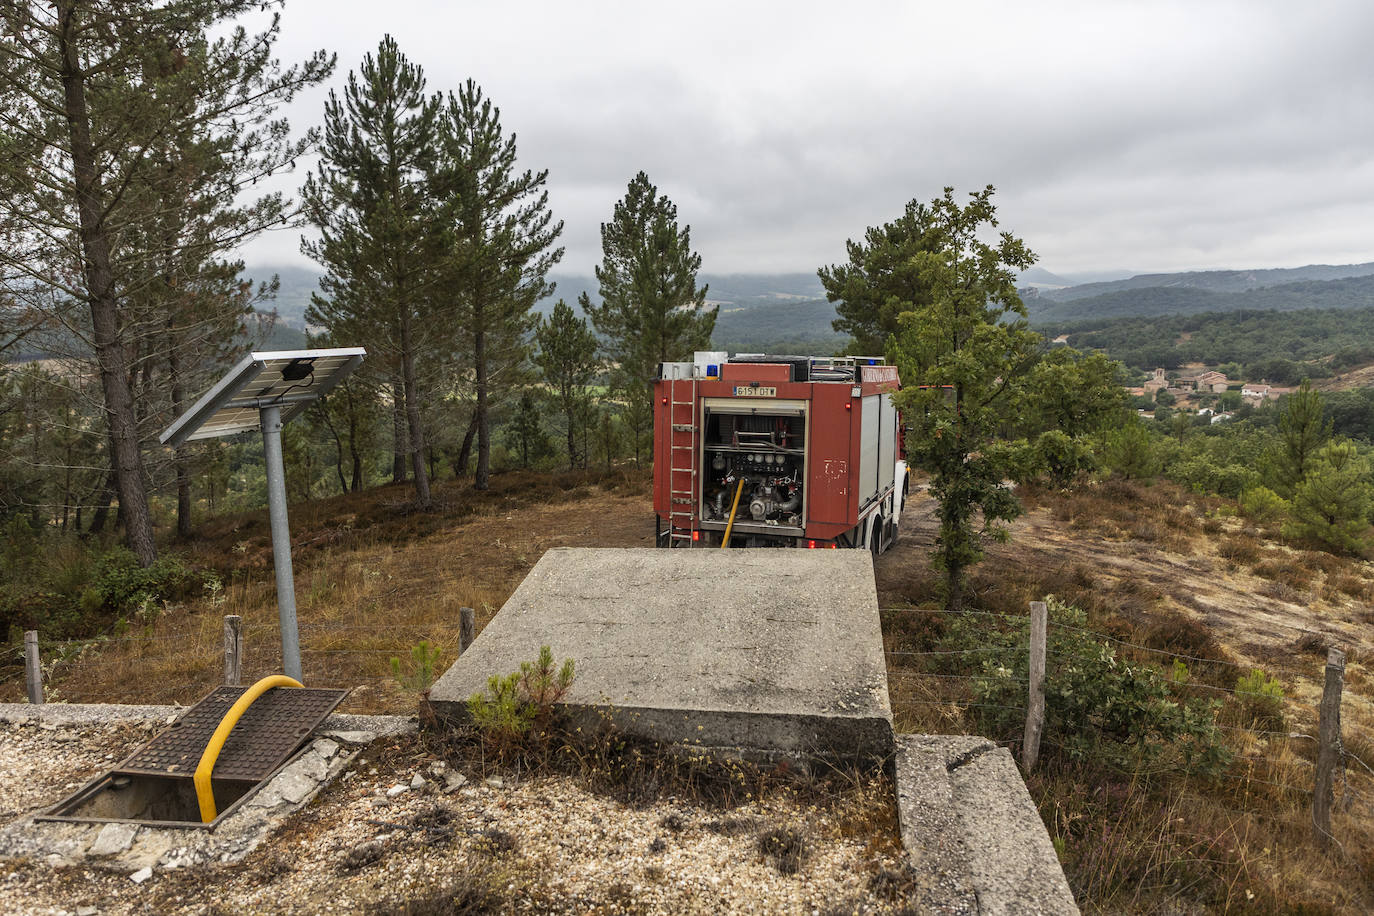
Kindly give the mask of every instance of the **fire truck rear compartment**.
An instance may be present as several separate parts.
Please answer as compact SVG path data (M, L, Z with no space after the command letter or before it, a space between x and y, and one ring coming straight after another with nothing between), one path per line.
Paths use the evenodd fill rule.
M723 527L729 518L737 491L740 495L735 515L736 529L743 533L753 528L792 535L800 534L804 526L803 500L806 475L806 417L803 408L765 408L730 406L708 406L705 411L704 472L700 517L708 527L713 521Z

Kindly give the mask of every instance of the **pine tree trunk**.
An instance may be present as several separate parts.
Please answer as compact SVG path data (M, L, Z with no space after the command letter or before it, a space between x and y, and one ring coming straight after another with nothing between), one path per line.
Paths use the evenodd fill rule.
M405 459L406 451L406 437L403 398L397 396L397 386L393 380L392 388L393 422L393 450L392 483L403 483L407 478Z
M94 534L102 533L108 521L110 503L114 497L116 491L114 470L110 470L96 500L95 507L89 533Z
M179 538L189 538L191 534L191 513L192 509L188 463L188 451L184 444L175 448L173 461L175 474L177 498L177 534ZM179 356L174 342L169 335L168 368L172 413L175 418L182 415L185 396Z
M472 448L477 426L477 415L474 409L465 434L456 461L454 462L455 476L460 478L465 476L471 460Z
M344 393L348 411L349 451L352 464L352 471L349 492L357 492L362 488L363 480L363 468L362 459L358 446L358 419L356 406L351 388L345 387Z
M102 220L102 204L79 55L73 40L75 7L71 0L57 0L55 6L66 119L68 123L85 276L92 321L93 343L99 368L112 447L112 461L128 545L142 566L150 566L156 559L156 548L143 475L143 468L133 401L129 386L126 356L122 341L107 232Z
M575 420L575 411L570 409L567 413L567 444L569 459L569 470L577 469L576 439Z
M487 369L485 354L485 333L481 326L482 318L480 308L476 310L476 323L478 327L474 342L474 359L476 374L476 413L478 452L474 487L478 490L489 489L490 457L489 424L488 412Z
M423 509L429 509L432 505L428 471L425 462L425 447L418 402L417 385L412 347L411 318L407 311L401 318L401 351L405 406L409 432L408 446L415 482L418 506Z
M946 566L946 609L952 613L961 613L964 608L964 597L963 566L956 564L951 564Z

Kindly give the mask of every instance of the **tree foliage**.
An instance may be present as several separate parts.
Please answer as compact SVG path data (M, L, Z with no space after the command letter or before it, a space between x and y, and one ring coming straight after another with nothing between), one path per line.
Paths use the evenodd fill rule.
M936 563L944 571L948 606L954 611L963 608L964 571L983 557L982 538L1005 536L999 524L1017 517L1020 504L1003 483L1011 468L1011 456L999 443L999 433L1015 424L1022 411L1027 384L1039 353L1040 337L1025 327L1025 309L1015 289L1015 275L1035 263L1033 252L1009 233L1003 231L994 244L982 240L986 230L998 226L990 184L960 206L951 187L928 205L908 205L904 232L919 234L923 244L911 251L902 269L921 298L888 303L897 310L898 331L889 341L889 352L907 385L898 400L908 424L907 461L931 474L930 492L939 502L940 533L937 540ZM884 245L894 242L885 234L876 237Z
M325 295L315 295L308 313L310 321L327 326L337 339L369 340L398 371L407 426L409 455L420 506L428 507L430 499L416 359L434 351L436 337L447 323L434 321L445 253L442 209L436 202L438 185L435 142L440 109L439 98L426 96L423 70L408 60L390 35L384 37L375 55L367 54L357 72L350 71L342 99L332 89L325 107L325 133L320 164L303 189L306 211L320 238L302 240L302 250L327 269L320 285Z
M548 206L547 171L516 170L516 135L505 135L497 109L474 81L468 80L456 95L450 94L443 119L443 150L448 188L453 200L451 277L464 339L463 354L473 368L477 446L476 489L488 488L490 468L490 403L495 392L515 390L515 376L528 366L530 336L534 325L533 304L555 290L547 272L562 259L563 247L554 247L564 223L554 222Z
M1281 402L1278 426L1278 439L1267 455L1269 473L1267 477L1272 489L1284 498L1291 499L1306 476L1317 452L1330 437L1330 424L1325 420L1322 394L1311 387L1310 381L1304 380L1299 390L1285 397Z
M624 198L615 205L611 222L601 224L603 261L595 270L601 303L594 305L585 293L578 300L602 339L607 360L613 367L612 382L628 403L626 416L635 439L635 454L638 461L642 439L652 421L651 386L659 363L687 358L696 350L708 348L718 308L705 306L707 287L695 285L702 258L691 249L690 225L679 228L676 205L665 195L661 195L642 170L630 181Z
M333 61L321 51L299 67L281 68L273 54L279 21L257 34L225 26L242 15L280 5L246 0L136 0L118 3L59 0L51 5L17 1L0 8L6 40L0 59L0 284L11 300L51 315L97 368L109 465L131 549L146 566L156 559L146 490L150 477L145 454L151 432L165 423L181 368L213 360L187 331L205 319L207 301L215 314L242 312L244 304L221 255L236 244L290 217L282 195L266 195L244 206L234 203L240 192L258 179L290 167L309 140L291 141L286 121L275 117L275 108L328 74Z
M535 335L538 348L535 358L546 385L550 388L562 414L566 429L566 443L569 468L587 467L586 446L579 450L578 442L586 439L584 433L589 416L588 405L589 398L588 387L593 379L601 370L601 363L597 355L597 341L585 318L578 317L572 308L560 299L547 319L541 319L536 326Z
M1296 485L1291 505L1292 523L1284 528L1287 535L1315 541L1333 551L1359 556L1370 548L1370 511L1374 496L1374 487L1371 483L1369 462L1352 442L1330 442L1318 450L1311 458L1304 476Z
M854 353L871 355L885 352L889 339L900 332L900 316L911 311L931 308L935 293L929 273L922 265L930 255L939 253L947 242L938 224L939 218L932 206L914 200L907 204L903 215L893 222L866 230L862 243L851 240L846 242L848 263L821 268L818 273L829 301L837 303L833 328L854 338L851 348Z

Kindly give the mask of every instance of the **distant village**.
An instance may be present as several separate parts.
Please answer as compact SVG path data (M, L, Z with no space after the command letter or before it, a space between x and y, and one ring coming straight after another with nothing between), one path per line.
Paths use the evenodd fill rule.
M1245 404L1257 406L1291 392L1296 389L1273 386L1263 383L1235 383L1220 371L1210 370L1178 373L1170 377L1163 368L1156 368L1151 377L1140 386L1125 389L1136 398L1147 400L1152 406L1143 406L1137 401L1139 413L1145 417L1154 417L1154 405L1191 412L1203 417L1210 417L1213 424L1231 419L1234 410Z

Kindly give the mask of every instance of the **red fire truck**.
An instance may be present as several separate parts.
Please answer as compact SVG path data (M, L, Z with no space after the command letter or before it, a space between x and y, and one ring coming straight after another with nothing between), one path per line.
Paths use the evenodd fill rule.
M691 362L661 363L655 387L654 501L660 547L723 546L742 547L867 548L878 554L894 541L907 485L898 414L890 399L900 386L896 367L874 358L781 356L698 351Z

